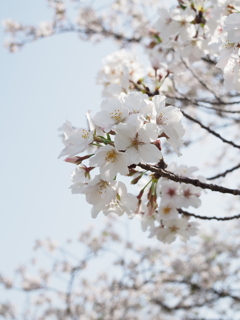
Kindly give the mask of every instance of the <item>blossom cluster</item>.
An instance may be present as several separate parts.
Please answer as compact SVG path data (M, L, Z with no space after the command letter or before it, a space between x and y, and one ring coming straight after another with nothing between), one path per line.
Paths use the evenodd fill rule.
M240 60L239 54L240 40L240 33L239 29L240 27L239 18L240 20L239 6L235 6L232 10L237 11L229 15L222 18L222 31L217 39L218 43L213 41L212 45L218 49L220 57L216 67L222 69L224 76L226 90L235 90L240 93L240 81L239 76L240 70L239 66Z
M160 179L158 183L158 188L161 199L157 212L153 209L157 208L157 204L152 205L152 203L141 203L140 209L141 217L140 215L143 230L150 229L150 237L156 236L161 241L165 243L170 243L174 241L178 234L182 240L188 240L190 236L193 236L197 234L198 223L194 222L190 222L188 217L184 216L179 218L178 208L187 208L191 207L198 208L201 204L201 200L199 199L202 189L188 184L182 183L181 184L165 179ZM178 167L175 163L171 163L168 168L171 171L181 176L193 177L193 173L198 170L196 167L189 167L182 165ZM198 175L198 179L204 180L204 178Z
M239 21L240 14L239 11L240 7L238 1L222 1L218 0L206 1L181 1L181 4L176 8L167 9L163 8L159 9L159 18L154 25L153 33L155 40L148 51L153 67L158 69L166 62L168 69L172 70L177 65L177 61L183 59L187 59L193 63L208 55L219 60L215 67L219 67L223 72L225 88L228 90L235 90L240 93L239 68L239 54L240 34L239 30L240 26Z
M201 191L197 188L192 186L170 182L151 172L150 170L143 171L141 165L146 164L158 165L164 163L161 145L165 139L177 154L181 155L179 149L182 144L182 137L185 131L181 122L182 114L178 108L166 104L166 97L162 95L157 95L150 99L147 95L140 92L133 91L128 94L122 93L117 96L105 98L100 106L101 110L92 117L89 111L87 114L88 128L73 128L68 121L62 126L65 147L58 157L69 156L64 160L78 165L72 174L72 184L71 189L74 194L84 194L88 203L92 205L91 215L95 219L101 210L106 216L110 213L115 213L120 216L126 213L131 218L136 216L144 220L144 227L149 226L151 230L151 236L155 235L164 242L173 242L178 234L185 240L195 233L195 228L185 217L179 219L178 208L192 206L197 208L200 204L199 196ZM131 183L139 186L140 180L148 179L137 196L129 192L124 182L124 175L132 178ZM191 174L196 168L175 168L176 174ZM154 222L160 223L160 227L155 227ZM84 153L83 157L75 156L80 153ZM88 161L88 164L83 164L82 161ZM163 231L166 236L160 236Z
M153 68L164 78L162 74L170 72L179 76L183 70L180 66L181 59L186 59L193 63L199 61L204 57L210 56L219 61L215 66L222 69L225 82L225 89L240 91L239 80L239 45L240 41L239 30L239 0L212 0L208 1L202 0L180 0L176 6L159 8L159 1L142 1L136 0L129 3L124 0L113 2L106 14L99 13L95 8L88 5L83 6L82 1L78 1L78 16L71 21L68 16L71 11L65 1L48 0L48 4L54 11L52 21L41 22L37 27L31 26L25 26L11 19L3 20L5 31L13 37L6 42L6 46L13 52L26 43L44 37L48 37L54 34L70 31L75 31L79 33L80 37L99 40L105 37L112 37L116 40L137 43L143 42ZM106 57L104 65L98 76L98 83L104 84L104 96L116 95L123 91L127 93L130 86L143 76L142 68L133 55L124 51ZM148 20L146 13L147 8L158 12L158 20ZM119 28L120 24L124 27Z
M117 95L116 96L122 92L128 93L131 86L131 82L135 83L144 76L143 67L137 59L136 55L123 49L110 54L103 61L103 65L102 69L98 72L97 79L97 83L103 85L104 88L102 93L104 97Z

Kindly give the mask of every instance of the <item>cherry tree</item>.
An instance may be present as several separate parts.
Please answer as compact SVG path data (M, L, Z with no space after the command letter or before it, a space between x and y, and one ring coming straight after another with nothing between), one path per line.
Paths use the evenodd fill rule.
M69 240L62 246L49 239L36 242L35 249L51 259L48 266L40 267L41 262L34 260L28 265L19 266L13 279L1 274L0 281L7 290L15 290L27 295L28 302L22 310L16 309L10 299L0 303L0 315L7 319L159 319L159 315L164 319L239 319L239 251L236 245L239 241L239 208L238 201L240 193L238 176L240 143L239 138L239 102L240 83L239 68L240 26L240 3L236 0L178 0L171 8L154 0L116 0L107 5L99 6L95 1L74 1L48 0L47 4L53 12L53 19L34 26L7 19L2 22L7 36L5 46L11 53L23 50L24 46L35 41L63 33L74 33L82 40L97 43L111 38L118 46L118 50L106 56L95 80L102 88L103 100L99 102L99 111L94 114L91 110L85 110L87 125L81 128L75 127L68 121L62 125L64 150L59 150L59 157L75 166L71 176L71 192L85 197L86 201L92 205L91 216L96 219L99 214L109 215L105 229L101 231L87 230L81 234L77 241ZM137 246L114 230L120 219L112 224L112 214L140 220L143 231L160 241L156 247ZM90 280L87 273L92 264L97 276ZM82 253L73 254L71 247L75 248L76 243L80 244ZM178 242L171 244L178 238L185 242L199 232L188 244ZM221 195L216 202L215 194ZM199 166L194 165L197 157ZM96 260L99 268L96 272Z
M58 157L75 166L71 176L71 193L83 196L92 207L91 214L94 219L101 213L109 216L104 230L89 229L83 232L78 239L69 239L62 246L50 239L37 240L34 249L44 256L18 267L13 277L1 274L0 281L6 291L16 291L26 297L26 302L17 307L8 299L0 300L0 316L6 319L27 319L31 320L58 319L169 319L239 319L239 250L237 244L239 240L239 207L238 202L240 191L237 175L239 167L239 97L240 87L239 64L240 30L240 4L238 0L178 0L171 7L154 0L115 0L106 6L99 6L93 1L74 1L48 0L48 5L53 12L53 20L41 22L38 26L28 25L9 19L2 21L7 37L5 45L10 52L22 51L24 46L35 41L63 33L74 33L82 40L96 42L112 39L120 49L104 58L102 67L97 73L96 81L102 88L103 100L97 114L85 109L87 126L79 129L66 121L62 126L64 148ZM140 246L115 230L121 223L120 219L113 218L112 214L119 216L126 214L130 219L140 219L143 231L160 241L157 246ZM216 204L212 210L215 194L219 194L224 214L219 214ZM187 243L173 242L179 238L185 242L199 231L199 235ZM202 159L198 169L195 165L196 157Z
M131 218L137 218L141 220L143 230L148 231L150 237L155 237L165 243L172 243L178 236L184 241L197 234L198 224L196 219L211 220L229 220L239 218L238 211L231 215L219 216L201 212L201 195L203 191L211 194L220 193L224 196L231 195L231 205L239 196L238 182L231 173L240 168L237 158L240 146L238 134L239 74L239 6L238 1L211 0L213 1L180 0L170 8L160 7L158 1L115 1L103 8L98 8L89 2L48 0L48 5L53 11L53 21L42 22L37 26L26 26L11 19L3 21L6 33L11 35L4 45L12 52L18 51L28 43L60 33L75 32L81 39L96 42L111 38L119 44L120 50L110 54L104 59L103 64L97 75L97 81L102 87L103 100L97 113L92 115L91 110L86 110L87 127L81 128L73 127L70 122L65 122L62 127L64 148L58 158L65 157L65 161L77 165L72 174L71 193L85 195L87 202L92 205L91 215L94 219L101 211L105 214L114 213L120 216L126 213ZM199 156L211 152L213 142L217 149L210 157L210 162L199 170L194 164L185 163L175 164L185 152L190 156L198 152ZM143 63L136 53L147 56L148 63ZM77 16L71 18L72 4ZM136 188L127 186L127 177ZM206 142L204 146L200 143L203 138ZM198 212L192 212L192 208L198 209ZM224 170L218 170L223 166Z

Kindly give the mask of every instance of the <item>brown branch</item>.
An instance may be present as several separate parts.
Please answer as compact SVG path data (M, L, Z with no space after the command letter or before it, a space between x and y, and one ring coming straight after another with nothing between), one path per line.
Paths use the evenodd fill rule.
M72 269L70 274L70 278L68 284L66 296L66 311L67 315L72 316L71 302L72 296L72 291L74 282L77 275L83 268L88 260L92 257L91 256L90 254L89 256L82 260L80 264Z
M202 287L198 284L187 280L188 279L180 280L171 279L167 279L163 282L169 283L173 283L182 284L190 286L192 291L198 290L199 291L203 291L215 294L219 297L217 298L222 298L229 297L237 301L240 301L240 298L237 296L232 295L230 292L224 291L219 291L213 288L206 288ZM212 301L210 300L208 300L204 302L207 303Z
M213 60L209 57L203 57L200 59L210 64L215 65L216 65L217 62Z
M195 119L181 110L182 114L188 119L198 124L204 129L224 142L231 145L236 148L239 148L240 150L240 145L237 145L233 142L229 140L227 140L224 138L219 134L208 127L204 125L198 120Z
M154 303L158 305L164 309L165 311L170 312L176 310L189 310L191 309L203 307L206 303L211 303L217 300L218 298L219 297L215 297L201 303L195 303L187 305L182 302L172 307L168 306L159 299L152 299L150 302Z
M55 28L53 33L50 35L46 37L47 36L41 36L37 37L34 33L29 36L30 37L22 41L15 41L14 44L20 47L21 47L26 44L33 42L37 40L44 39L65 33L71 33L85 34L86 36L97 35L102 35L106 37L111 37L115 39L116 40L121 40L122 42L129 43L140 43L142 39L141 37L137 38L133 37L126 37L122 34L119 34L112 31L106 29L102 27L102 30L98 31L95 30L90 28L82 29L78 28L74 26L68 26L70 27L56 28Z
M237 165L232 168L225 171L224 172L211 177L207 178L207 180L212 180L216 179L220 177L225 177L228 173L232 172L237 169L240 168L240 164Z
M140 167L143 169L148 170L155 173L161 177L163 177L173 181L183 183L190 184L203 189L209 189L215 192L217 192L235 195L240 195L240 190L238 189L232 189L224 187L214 184L210 184L199 181L201 180L189 178L184 176L180 176L169 171L162 169L158 166L140 163L136 165Z
M240 214L228 217L222 217L210 216L212 217L206 216L202 216L187 212L187 211L181 209L177 209L180 214L184 214L184 215L200 219L205 220L212 220L225 221L229 220L238 219L240 218Z

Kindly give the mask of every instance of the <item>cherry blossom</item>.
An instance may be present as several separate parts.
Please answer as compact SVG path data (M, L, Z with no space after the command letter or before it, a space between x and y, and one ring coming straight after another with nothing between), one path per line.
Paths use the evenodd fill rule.
M74 184L70 187L72 192L72 193L76 194L77 193L82 193L84 188L86 184L91 181L90 172L92 168L91 167L89 168L83 165L84 166L79 166L72 172L71 179L73 183Z
M132 194L131 193L127 193L127 189L125 185L120 181L118 181L115 187L113 188L115 188L117 192L115 197L110 203L106 205L104 209L102 210L105 215L107 215L110 213L115 213L119 216L123 215L125 212L129 215L133 213L136 209L138 201L136 197Z
M127 109L124 104L121 100L121 95L119 98L111 97L112 98L107 98L102 102L101 107L102 111L98 112L93 118L93 122L100 127L106 132L108 132L112 129L114 129L116 125L122 122L124 122L128 115L129 114Z
M156 127L152 124L147 124L143 127L139 128L135 127L130 123L126 124L119 124L116 129L115 146L120 150L125 150L126 155L128 164L137 164L142 161L147 162L158 162L162 157L161 152L155 145L151 144L151 140L157 139L157 132Z
M157 231L157 235L156 235L159 240L165 243L172 243L176 238L178 234L185 242L189 237L189 235L187 229L187 221L183 218L179 219L164 220L164 222L163 223L164 227L159 227Z
M176 204L173 202L166 202L166 200L163 202L165 203L160 205L158 211L159 215L159 219L166 220L177 219L178 217L178 212L176 208Z
M92 132L88 131L87 129L81 128L77 129L73 128L71 124L67 121L63 124L62 129L64 133L64 141L63 141L66 147L63 149L59 156L59 158L63 156L67 155L71 157L86 150L89 145L89 144L93 142L93 136Z
M100 167L100 173L103 179L105 179L108 181L112 180L117 174L118 173L124 175L128 174L129 171L127 165L127 161L126 156L124 153L120 152L115 148L109 145L106 146L102 147L96 152L96 154L90 160L90 165L92 166L96 166Z

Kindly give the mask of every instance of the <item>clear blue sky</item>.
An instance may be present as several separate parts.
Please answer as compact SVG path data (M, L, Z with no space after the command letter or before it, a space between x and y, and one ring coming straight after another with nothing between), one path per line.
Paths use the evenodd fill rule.
M60 240L72 236L77 236L80 230L91 222L90 208L85 202L83 196L73 196L69 190L70 182L70 174L74 166L56 158L63 147L57 130L65 120L69 120L76 126L85 126L84 113L89 109L97 110L101 101L101 88L95 85L95 78L97 70L101 67L101 60L107 54L116 49L113 44L105 43L96 47L89 43L79 41L76 35L63 35L36 42L25 47L20 53L10 54L3 47L4 34L0 29L0 63L1 67L0 80L1 91L0 100L0 118L1 156L0 160L1 180L1 206L0 241L1 271L6 271L15 267L18 263L23 262L30 256L33 242L36 238L42 238L49 236ZM51 16L45 0L10 0L6 1L0 0L0 15L1 20L9 17L27 23L35 23L46 20Z

